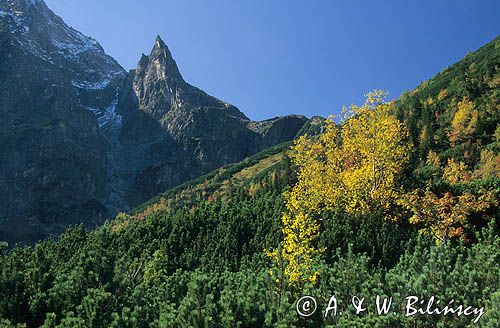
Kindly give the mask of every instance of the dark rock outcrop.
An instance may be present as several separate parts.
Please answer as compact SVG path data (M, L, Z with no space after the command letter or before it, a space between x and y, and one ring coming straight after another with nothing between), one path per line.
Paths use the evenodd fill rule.
M117 110L123 115L123 126L120 136L121 142L128 147L141 148L140 154L143 159L132 188L137 203L144 201L158 193L178 184L201 175L228 163L236 162L265 148L292 139L305 122L306 118L299 116L280 117L262 122L253 122L234 106L208 95L201 90L185 82L166 44L158 37L149 57L143 54L136 69L130 72L123 89L129 91L123 95Z
M292 139L308 119L301 116L280 117L260 122L253 122L234 106L226 103L185 82L166 44L158 37L150 54L142 56L136 69L126 73L114 59L107 55L96 41L69 27L40 0L0 1L0 240L17 241L31 241L59 233L69 224L83 223L89 228L120 211L128 210L160 192L231 162L235 162L275 144Z
M125 72L111 57L107 56L97 42L68 27L63 21L49 10L42 1L28 0L0 1L0 222L0 239L11 241L34 240L52 234L56 234L69 224L84 222L89 227L100 222L109 214L104 205L107 195L105 144L95 114L108 105L114 93L109 91L121 80ZM92 113L89 108L95 109L96 113Z

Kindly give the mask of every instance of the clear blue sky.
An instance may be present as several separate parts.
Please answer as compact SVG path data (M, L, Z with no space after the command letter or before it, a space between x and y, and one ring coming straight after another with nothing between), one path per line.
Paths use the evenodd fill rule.
M88 0L82 1L46 0L47 5L73 27L98 40L109 54L127 69L135 68L142 52L149 54L156 35L160 34L171 50L185 79L192 84L221 99L237 106L252 119L263 119L291 113L325 116L339 112L342 106L361 102L364 93L373 89L383 89L389 91L392 97L397 97L405 90L411 89L500 34L500 1L448 0L406 1L370 1L240 0L168 0Z

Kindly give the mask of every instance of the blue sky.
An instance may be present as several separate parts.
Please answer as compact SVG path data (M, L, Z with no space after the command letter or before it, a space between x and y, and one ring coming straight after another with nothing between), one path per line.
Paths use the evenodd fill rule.
M127 69L135 68L142 52L149 54L158 33L168 45L185 79L210 94L235 105L252 119L263 119L292 113L323 116L339 113L342 106L361 102L365 93L374 89L387 90L393 98L412 88L491 40L500 34L500 1L449 0L407 1L251 0L168 0L87 0L83 1L45 0L48 6L72 26L99 41L108 53Z

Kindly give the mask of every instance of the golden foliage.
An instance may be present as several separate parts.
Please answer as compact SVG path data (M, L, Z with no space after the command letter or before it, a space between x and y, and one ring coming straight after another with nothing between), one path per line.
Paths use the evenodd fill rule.
M453 144L467 139L469 137L475 132L477 127L479 116L477 109L475 107L474 102L469 100L468 97L464 97L462 101L458 103L458 109L453 118L451 125L452 129L449 135L450 142Z
M119 212L116 216L111 226L111 230L114 232L117 232L128 226L131 218L133 217L124 212Z
M291 157L298 170L298 182L294 189L300 194L303 207L315 212L337 208L352 214L365 214L375 210L389 208L398 193L395 184L396 177L409 160L410 145L407 141L408 134L405 127L393 116L389 105L384 103L382 98L385 94L379 91L368 95L367 101L363 107L353 106L344 112L344 120L340 131L330 119L326 123L325 132L317 139L302 137L296 142Z
M439 168L441 164L440 161L438 154L431 150L430 150L427 157L427 164L433 166L437 168Z
M420 142L423 143L427 140L428 136L428 127L426 126L424 126L420 134Z
M285 270L291 284L299 285L307 281L314 282L318 274L313 269L314 260L320 251L314 245L319 232L319 225L316 218L322 211L338 209L351 214L363 214L379 210L384 211L389 209L400 192L396 187L396 176L408 162L410 146L407 140L408 134L404 126L392 115L390 105L384 102L385 92L376 91L367 95L366 103L362 107L354 106L344 110L342 129L338 128L332 120L326 120L323 134L315 138L303 136L298 139L292 149L290 156L297 169L298 182L286 196L286 213L282 216L283 230L283 257L287 264Z
M149 205L146 209L141 212L136 214L135 218L140 221L144 220L150 216L157 213L168 213L170 210L169 200L161 198L159 202Z
M492 151L486 149L481 152L481 158L480 162L479 167L474 173L475 177L480 178L500 178L500 155L496 154Z
M448 93L447 89L443 89L439 92L438 96L438 100L441 101L445 99L448 95Z
M472 173L468 169L466 165L462 162L457 162L451 158L448 162L445 168L444 167L443 177L447 182L452 183L468 182L472 180Z
M489 80L488 85L491 89L495 89L500 88L500 77L497 77L493 78L490 82Z

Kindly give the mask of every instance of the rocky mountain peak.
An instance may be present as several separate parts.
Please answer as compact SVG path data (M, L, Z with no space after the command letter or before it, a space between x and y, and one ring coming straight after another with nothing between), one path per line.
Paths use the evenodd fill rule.
M0 240L18 241L34 240L59 233L65 226L82 222L89 228L118 212L130 209L158 193L229 163L237 162L267 147L292 139L305 122L305 118L282 118L261 123L253 122L234 106L209 95L184 80L169 49L159 35L149 55L142 54L136 69L127 73L96 41L69 26L40 0L0 0L0 100L0 159L10 159L0 163L0 204L9 204L0 209Z
M149 62L149 56L143 53L142 52L138 65L139 66L144 67L142 66L147 66Z
M159 78L166 78L170 79L184 81L180 73L177 65L168 47L158 34L154 46L149 57L149 61L158 75Z
M7 47L9 52L18 51L23 53L35 60L42 66L54 66L70 81L65 80L77 88L85 90L92 90L103 89L113 80L122 78L125 74L123 68L111 57L105 54L103 49L97 41L83 34L69 26L58 16L49 9L42 0L0 0L0 39L3 43L2 47Z
M167 45L165 43L162 39L160 35L157 35L155 42L155 48L166 48L168 49Z
M27 34L32 26L33 21L37 21L50 16L51 12L42 0L2 0L0 3L0 19L7 21L10 26L9 32L14 33L19 30Z
M149 56L143 53L142 53L141 57L137 65L136 70L136 75L139 76L144 76L146 70L149 64Z
M184 80L168 47L159 35L157 38L149 56L143 54L138 63L136 70L131 72L132 76L132 88L138 101L139 107L142 111L153 117L161 125L170 129L177 130L177 125L172 123L165 115L173 110L180 116L189 116L193 110L200 111L205 111L210 110L216 112L220 111L220 115L228 115L242 120L249 121L247 117L233 105L224 102L207 94L198 88L191 85ZM194 128L194 125L185 123L183 127L189 129Z
M31 10L38 8L42 8L47 9L46 5L45 4L42 0L12 0L8 1L0 1L0 7L4 10L10 10L19 14L24 13L22 14L26 14Z

